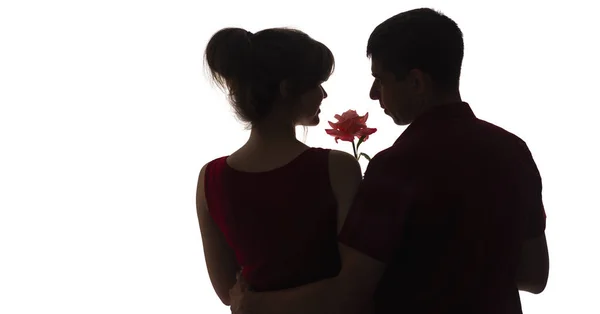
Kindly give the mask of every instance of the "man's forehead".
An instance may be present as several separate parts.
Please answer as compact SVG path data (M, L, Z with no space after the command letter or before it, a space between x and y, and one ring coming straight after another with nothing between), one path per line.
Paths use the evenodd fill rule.
M371 72L374 74L380 74L381 70L382 71L381 67L381 63L378 61L374 59L371 59Z

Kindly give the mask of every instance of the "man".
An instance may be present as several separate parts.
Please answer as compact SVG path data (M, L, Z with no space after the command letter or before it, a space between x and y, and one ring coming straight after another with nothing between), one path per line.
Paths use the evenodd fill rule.
M545 237L545 215L542 201L540 176L527 145L515 135L475 117L468 104L462 102L459 91L459 81L463 56L462 32L453 20L431 9L417 9L398 14L379 25L368 38L367 53L372 61L372 73L375 78L370 94L398 125L410 125L392 146L376 155L370 163L339 237L342 268L337 277L289 290L258 293L245 292L241 283L232 289L232 310L234 314L305 313L422 313L522 313L519 290L538 294L544 290L548 275L548 255Z

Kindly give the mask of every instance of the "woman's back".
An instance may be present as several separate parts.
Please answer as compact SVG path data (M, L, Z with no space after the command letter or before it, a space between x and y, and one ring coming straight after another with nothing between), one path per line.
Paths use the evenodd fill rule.
M227 157L215 159L207 165L205 175L205 197L210 215L235 253L237 261L242 268L242 274L253 289L259 291L284 289L301 285L337 275L340 268L340 261L337 244L337 202L332 190L329 178L329 149L309 148L285 165L276 169L264 172L245 172L234 169L227 162Z
M345 153L308 147L296 139L297 126L318 126L321 103L328 96L322 85L332 74L335 62L332 52L324 45L299 30L284 28L265 29L255 33L239 28L225 28L215 33L208 42L205 52L205 61L214 82L226 90L227 97L237 115L251 129L247 143L230 156L216 159L205 165L200 172L196 198L197 211L208 273L216 293L225 305L230 305L230 289L236 284L236 274L241 268L245 280L257 291L274 290L297 286L337 275L341 266L337 240L337 235L361 178L360 167L355 158Z

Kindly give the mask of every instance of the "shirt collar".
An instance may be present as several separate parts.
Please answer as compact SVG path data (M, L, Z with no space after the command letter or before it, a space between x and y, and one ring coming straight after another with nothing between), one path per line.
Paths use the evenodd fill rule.
M456 102L458 103L453 103L437 106L430 109L418 117L409 125L396 142L397 143L401 138L423 129L429 129L451 119L474 119L476 117L468 103L464 102Z

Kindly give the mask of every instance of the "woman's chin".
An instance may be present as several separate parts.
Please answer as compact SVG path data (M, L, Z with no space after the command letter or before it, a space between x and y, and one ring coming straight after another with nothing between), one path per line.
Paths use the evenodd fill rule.
M313 121L306 123L302 124L302 126L309 127L317 126L319 123L318 119L317 121Z
M304 121L304 122L299 124L300 126L304 126L308 127L313 126L317 126L320 122L320 120L318 116L314 116L310 121Z
M315 115L311 122L311 126L315 126L319 124L320 120L319 116L317 115L319 114Z

